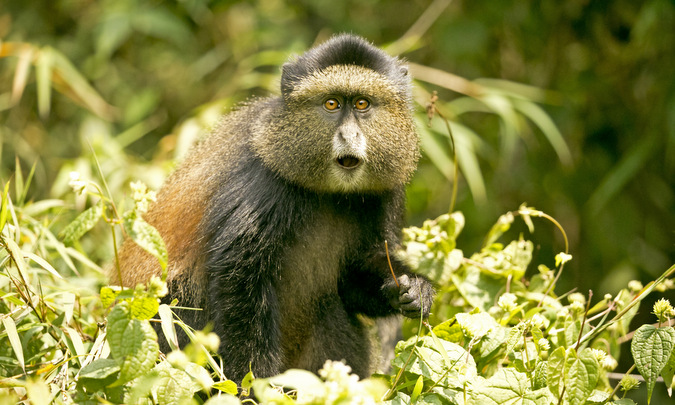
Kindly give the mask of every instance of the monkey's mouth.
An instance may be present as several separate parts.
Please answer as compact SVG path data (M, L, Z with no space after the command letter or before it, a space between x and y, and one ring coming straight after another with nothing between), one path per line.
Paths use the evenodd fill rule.
M341 168L350 170L354 169L360 165L362 161L361 159L355 156L349 155L344 155L346 156L338 157L336 160L337 163Z

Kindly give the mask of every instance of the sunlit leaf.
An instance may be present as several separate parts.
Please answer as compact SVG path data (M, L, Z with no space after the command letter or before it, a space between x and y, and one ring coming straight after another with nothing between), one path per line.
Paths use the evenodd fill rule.
M650 402L653 389L657 379L661 372L668 362L672 354L675 343L675 330L671 327L662 327L658 328L652 325L641 325L635 332L631 344L631 350L635 363L637 369L644 378L647 384L648 394L648 403Z
M7 317L2 317L2 323L4 327L6 333L8 337L16 358L25 373L25 363L22 343L20 338L17 332L16 325L13 318L9 316L5 316Z
M120 366L120 376L115 385L120 385L151 369L154 365L159 353L159 347L157 341L157 336L154 330L147 320L132 319L129 302L121 302L115 306L108 316L107 336L111 354Z
M99 203L92 206L77 216L67 227L63 229L59 235L63 240L65 244L71 244L80 239L83 235L94 227L102 217L104 209L102 203Z

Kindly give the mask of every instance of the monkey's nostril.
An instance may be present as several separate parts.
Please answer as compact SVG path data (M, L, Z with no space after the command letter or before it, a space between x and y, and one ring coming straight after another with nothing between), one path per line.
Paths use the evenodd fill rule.
M336 161L338 165L345 169L353 169L360 165L361 161L360 159L354 156L344 156L336 159Z

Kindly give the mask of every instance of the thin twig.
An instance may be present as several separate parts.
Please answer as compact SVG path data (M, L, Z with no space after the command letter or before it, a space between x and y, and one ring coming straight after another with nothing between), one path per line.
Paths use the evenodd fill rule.
M388 243L385 239L385 250L388 263L392 276L395 282L397 287L400 287L399 282L398 284L397 278L394 272L390 258L388 247Z

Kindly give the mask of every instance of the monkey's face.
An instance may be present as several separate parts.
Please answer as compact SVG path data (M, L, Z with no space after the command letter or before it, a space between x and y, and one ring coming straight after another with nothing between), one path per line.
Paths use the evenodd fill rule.
M332 65L301 80L290 93L284 95L282 110L271 116L263 135L254 139L254 147L267 166L289 181L313 190L325 192L374 192L387 190L407 182L415 169L418 156L418 139L414 129L409 98L384 76L367 68L351 65Z

